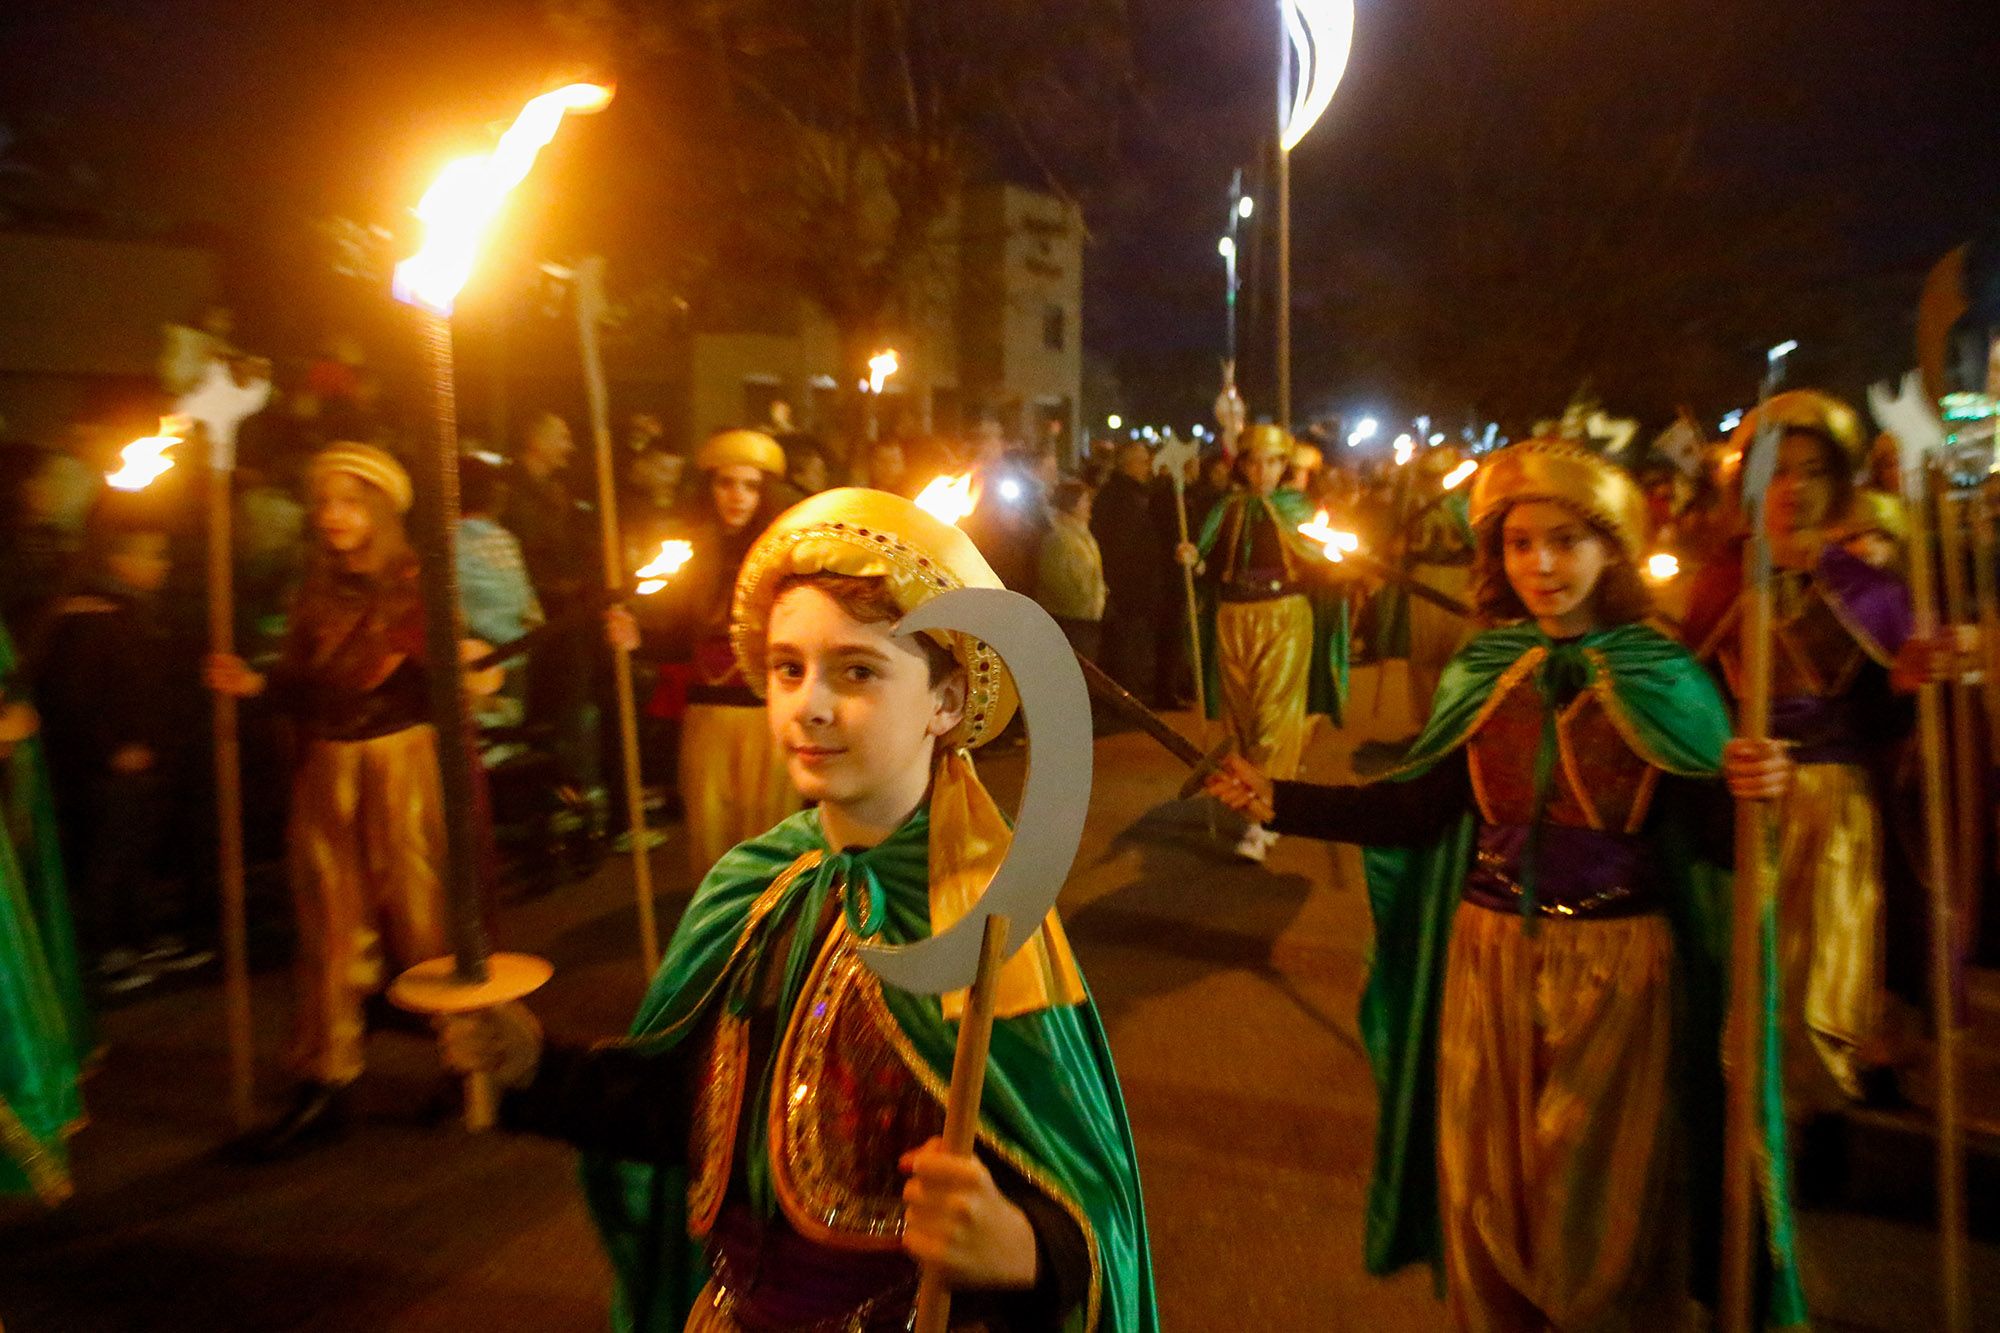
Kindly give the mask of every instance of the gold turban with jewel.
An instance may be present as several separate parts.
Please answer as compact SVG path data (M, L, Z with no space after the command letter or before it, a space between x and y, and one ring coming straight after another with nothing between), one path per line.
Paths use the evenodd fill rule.
M732 646L745 678L760 695L766 687L766 639L770 614L780 585L788 576L824 573L882 579L894 603L906 614L943 592L967 587L1000 588L1004 586L966 535L903 497L873 489L840 488L813 495L780 515L751 548L738 575L731 621ZM942 932L968 913L988 886L1011 845L1012 831L978 778L968 751L1001 732L1018 707L1018 694L1005 664L983 641L959 631L926 631L947 648L967 673L965 720L945 737L931 792L930 909L932 932ZM1002 967L995 1010L1003 1017L1081 1001L1086 993L1059 920L1051 911L1029 942ZM948 1018L962 1011L964 991L944 997Z
M1643 559L1650 534L1650 517L1643 493L1627 472L1584 446L1552 438L1533 438L1507 447L1494 454L1477 473L1470 501L1470 520L1476 529L1500 518L1514 503L1545 501L1562 505L1612 536L1630 560Z

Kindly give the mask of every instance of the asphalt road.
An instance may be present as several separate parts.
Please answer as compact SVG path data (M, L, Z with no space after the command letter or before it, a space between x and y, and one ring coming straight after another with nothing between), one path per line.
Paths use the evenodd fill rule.
M1373 1123L1372 1089L1353 1021L1369 932L1352 851L1285 839L1262 868L1232 863L1201 806L1172 799L1183 774L1148 740L1129 732L1100 739L1090 826L1062 907L1108 1025L1138 1139L1164 1324L1178 1330L1432 1329L1444 1325L1425 1273L1373 1280L1360 1267L1360 1229ZM344 1141L296 1162L248 1169L216 1159L228 1132L218 990L201 982L122 1007L105 1017L110 1056L88 1089L92 1122L76 1141L78 1198L54 1213L0 1204L0 1316L10 1333L122 1333L131 1330L394 1330L398 1333L495 1333L602 1328L607 1277L562 1147L500 1134L469 1136L438 1110L441 1088L427 1039L393 1031L375 1037L356 1128ZM613 1033L628 1019L642 988L626 867L615 861L594 879L508 910L501 943L551 957L557 977L533 1002L552 1027L576 1033ZM1821 1329L1933 1329L1930 1234L1920 1219L1822 1211L1806 1217L1808 1266ZM1357 730L1315 740L1310 770L1331 779L1345 771L1344 741L1403 730L1401 701L1366 674L1356 685ZM286 979L275 969L257 976L256 1009L265 1098L278 1097ZM666 923L676 918L691 882L678 839L654 853ZM2000 1310L2000 1255L1989 1242L1975 1250L1975 1309ZM984 757L981 768L1005 801L1019 780L1017 751Z

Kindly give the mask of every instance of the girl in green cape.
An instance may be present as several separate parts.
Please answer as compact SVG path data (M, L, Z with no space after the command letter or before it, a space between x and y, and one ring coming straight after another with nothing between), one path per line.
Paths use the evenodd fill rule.
M902 615L947 588L1001 585L966 536L893 494L849 489L820 493L782 515L749 552L736 585L732 642L745 678L766 694L770 726L809 809L723 855L696 891L627 1039L584 1047L547 1039L522 1006L448 1024L440 1036L447 1064L493 1071L506 1092L502 1122L582 1146L586 1192L617 1274L615 1323L626 1330L898 1330L908 1327L920 1262L950 1275L954 1327L1148 1332L1157 1326L1134 1149L1103 1029L1054 914L1003 968L976 1156L948 1155L939 1137L962 996L922 997L882 986L855 953L858 939L905 944L947 927L971 909L1009 848L1010 830L974 773L968 751L1002 730L1018 704L1006 666L984 644L957 632L898 639L892 629Z
M1731 811L1717 773L1739 797L1776 799L1788 785L1791 765L1779 746L1729 739L1730 721L1713 683L1684 647L1646 623L1652 602L1635 568L1647 538L1644 498L1626 474L1576 445L1534 439L1500 452L1481 471L1472 496L1479 612L1490 623L1447 667L1427 726L1390 780L1358 788L1271 781L1240 761L1210 781L1215 796L1282 831L1362 844L1377 942L1360 1018L1381 1098L1365 1257L1375 1273L1423 1260L1440 1267L1453 1326L1470 1330L1595 1330L1682 1326L1688 1281L1705 1291L1717 1250ZM1764 1172L1768 1322L1787 1327L1805 1315L1791 1259L1781 1106L1767 1096Z

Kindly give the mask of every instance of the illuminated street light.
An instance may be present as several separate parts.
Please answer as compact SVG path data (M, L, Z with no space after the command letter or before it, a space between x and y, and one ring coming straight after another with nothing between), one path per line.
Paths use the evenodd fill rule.
M1236 243L1233 237L1225 235L1218 240L1217 247L1218 253L1226 260L1234 261L1237 251Z
M1281 107L1281 149L1287 154L1301 142L1326 111L1343 76L1351 50L1355 17L1353 0L1280 0L1285 33L1296 76L1283 80L1283 91L1289 92L1289 106Z
M1113 431L1121 429L1123 425L1123 417L1117 414L1112 414L1107 419L1107 428Z
M1255 208L1254 198L1246 195L1237 200L1237 214L1240 219L1247 220L1253 216Z

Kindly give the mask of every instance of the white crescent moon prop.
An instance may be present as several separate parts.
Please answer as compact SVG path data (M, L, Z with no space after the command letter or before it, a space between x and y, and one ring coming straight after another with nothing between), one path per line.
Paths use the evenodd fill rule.
M1029 736L1029 762L1011 849L983 894L963 918L932 938L901 946L861 945L860 957L883 981L914 994L942 994L970 986L976 976L985 920L999 914L1010 919L1009 956L1032 936L1057 899L1081 842L1092 779L1093 746L1088 690L1069 643L1051 617L1030 598L1004 589L968 588L944 592L905 616L895 628L898 635L924 630L951 630L975 635L999 654L1015 681Z

